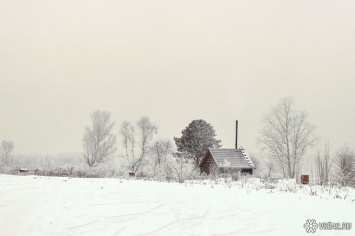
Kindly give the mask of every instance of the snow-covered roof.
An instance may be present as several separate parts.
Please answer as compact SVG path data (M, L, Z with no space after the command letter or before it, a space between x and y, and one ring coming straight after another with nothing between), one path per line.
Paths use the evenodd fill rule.
M209 148L209 151L218 167L240 168L254 168L254 165L250 159L249 156L244 149L236 149L216 148ZM201 163L203 163L203 159L208 157L207 156L206 154L205 156L201 161Z

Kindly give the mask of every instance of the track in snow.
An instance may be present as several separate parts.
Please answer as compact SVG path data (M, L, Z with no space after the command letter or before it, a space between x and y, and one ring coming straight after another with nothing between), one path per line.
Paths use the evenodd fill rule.
M328 221L349 221L354 220L355 204L335 199L326 200L314 197L288 193L276 193L270 194L265 191L252 191L235 187L230 188L226 185L210 185L162 183L148 181L109 179L77 179L24 176L14 176L0 175L0 235L5 236L20 235L33 236L48 235L180 235L243 235L247 234L274 235L307 235L303 226L307 218Z

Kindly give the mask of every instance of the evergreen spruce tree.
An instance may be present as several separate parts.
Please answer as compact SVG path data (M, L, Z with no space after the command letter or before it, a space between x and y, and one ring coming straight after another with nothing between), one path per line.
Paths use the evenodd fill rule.
M183 131L182 129L182 134L181 138L174 137L178 152L185 152L188 158L192 158L194 160L195 168L197 168L200 161L206 152L208 148L217 148L221 147L221 141L216 139L215 136L216 136L215 131L212 125L206 122L205 120L200 119L198 120L193 120Z

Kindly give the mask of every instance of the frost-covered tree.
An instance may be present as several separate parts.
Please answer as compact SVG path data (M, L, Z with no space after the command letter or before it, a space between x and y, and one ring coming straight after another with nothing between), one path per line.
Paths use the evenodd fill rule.
M323 153L318 147L318 151L317 154L315 158L315 165L316 175L318 180L318 184L323 185L328 184L330 180L331 172L333 164L333 160L330 154L329 149L329 144L325 144L325 147Z
M183 131L182 129L182 134L181 138L174 137L175 143L179 152L185 152L188 158L192 158L194 161L195 168L197 168L201 159L206 152L208 148L216 148L221 147L221 141L216 139L216 134L214 129L212 125L208 123L204 120L200 119L201 120L193 120Z
M13 157L12 152L14 148L14 144L12 141L8 141L4 140L5 141L2 141L0 152L0 157L1 164L5 166L9 166L13 164Z
M122 144L124 148L125 153L120 155L127 159L127 160L132 159L132 162L134 162L135 152L136 141L136 137L135 130L131 123L127 121L124 121L121 126L120 133L122 140Z
M165 160L166 165L165 166L165 170L166 170L170 173L166 173L169 175L169 174L173 176L175 180L179 182L180 183L184 182L185 179L192 178L196 173L196 171L194 171L194 165L191 160L192 159L185 159L186 153L174 153L177 155L168 155Z
M348 146L350 145L345 144L339 148L336 154L335 158L335 162L338 168L337 173L338 180L342 185L355 186L355 151Z
M173 148L172 144L170 140L159 139L154 141L154 142L150 147L150 157L149 164L152 171L151 171L157 179L161 179L167 175L163 174L167 171L167 165L166 160L168 155L169 155L173 152Z
M165 140L159 139L161 140L156 140L151 147L151 153L155 158L154 165L160 167L165 160L167 156L168 155L172 153L173 149L171 142L169 140Z
M257 176L260 175L262 168L262 163L260 161L259 157L257 157L257 156L253 154L249 154L249 156L251 160L254 165L253 175Z
M270 113L266 114L263 120L263 124L264 126L261 132L261 136L257 141L264 147L262 148L268 150L278 166L282 170L284 177L294 178L298 170L300 161L308 149L314 142L317 139L314 137L315 127L308 122L305 112L300 112L295 109L293 98L283 98L277 105L273 107Z
M83 139L83 145L84 151L83 155L85 160L89 167L95 167L101 163L107 161L110 155L116 151L116 136L112 133L112 129L114 126L114 122L111 122L111 117L109 112L97 110L91 114L92 126L90 127L86 126L85 133Z
M155 133L157 133L158 127L150 121L148 117L142 117L137 123L137 130L127 121L123 121L120 132L122 139L122 144L124 148L125 153L120 154L128 163L130 171L136 173L142 164L144 160L151 150L151 142ZM138 146L136 145L138 141Z

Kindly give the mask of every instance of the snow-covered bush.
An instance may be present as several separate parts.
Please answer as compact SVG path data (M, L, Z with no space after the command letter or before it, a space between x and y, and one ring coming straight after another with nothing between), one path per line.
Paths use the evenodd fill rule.
M9 174L14 175L18 173L18 168L13 166L0 166L0 174Z

